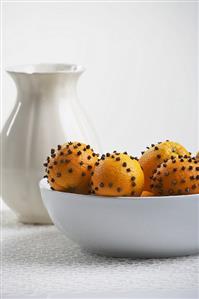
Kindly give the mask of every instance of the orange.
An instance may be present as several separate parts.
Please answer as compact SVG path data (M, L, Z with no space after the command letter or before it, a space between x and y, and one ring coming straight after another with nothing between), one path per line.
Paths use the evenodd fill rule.
M91 172L93 171L95 163L98 159L98 155L89 147L91 146L78 142L70 142L62 145L58 145L57 150L53 149L51 151L51 157L48 157L46 163L44 163L46 170L48 181L52 189L59 191L63 191L75 193L85 194L89 194L91 176Z
M138 161L134 158L125 153L119 153L115 152L111 154L102 155L101 159L97 162L94 171L91 181L92 192L97 195L108 196L138 196L142 193L144 184L144 175L140 165Z
M141 197L151 197L155 196L154 193L148 191L144 191L141 193Z
M158 166L163 162L167 160L172 157L176 157L180 155L184 156L185 155L189 156L190 154L183 146L178 143L170 141L164 141L166 142L161 142L155 145L153 143L150 148L149 148L144 152L142 152L142 155L139 160L141 166L144 172L145 180L144 190L148 191L152 191L150 185L150 179Z
M199 151L196 155L196 159L199 160Z
M182 158L176 157L163 163L158 167L151 180L151 187L153 191L156 195L170 195L191 194L195 194L199 193L199 162L194 158Z

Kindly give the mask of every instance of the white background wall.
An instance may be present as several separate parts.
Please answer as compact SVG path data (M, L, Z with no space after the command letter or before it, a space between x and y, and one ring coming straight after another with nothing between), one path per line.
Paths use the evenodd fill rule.
M198 69L197 60L198 49L197 44L197 3L163 3L158 3L15 3L3 3L3 67L18 64L42 62L70 62L84 65L88 70L80 79L78 91L81 102L90 116L101 140L104 152L112 149L127 150L134 154L138 154L145 146L160 140L171 139L181 142L191 151L199 150L198 114L197 73ZM3 71L3 123L13 107L16 92L14 85L10 78Z

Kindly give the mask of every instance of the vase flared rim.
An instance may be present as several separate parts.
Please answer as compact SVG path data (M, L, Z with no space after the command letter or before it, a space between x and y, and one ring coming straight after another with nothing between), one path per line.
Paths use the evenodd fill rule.
M42 63L38 64L34 64L18 65L5 68L8 73L25 74L31 74L29 75L36 74L52 74L77 73L81 73L85 71L85 69L83 66L74 64L62 63Z

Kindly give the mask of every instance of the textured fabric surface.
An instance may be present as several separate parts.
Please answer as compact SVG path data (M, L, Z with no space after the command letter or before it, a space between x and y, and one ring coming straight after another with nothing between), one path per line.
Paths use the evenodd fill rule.
M2 298L58 298L81 297L85 298L92 297L105 297L156 298L198 298L198 269L199 261L198 256L164 259L140 259L110 258L89 254L83 251L75 244L71 241L65 238L54 226L24 225L16 222L14 215L8 210L2 212Z

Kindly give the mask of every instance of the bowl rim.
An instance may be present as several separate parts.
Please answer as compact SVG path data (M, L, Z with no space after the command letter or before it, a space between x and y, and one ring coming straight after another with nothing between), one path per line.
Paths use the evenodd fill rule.
M135 201L152 200L152 199L156 200L161 198L161 200L164 199L170 200L173 199L179 199L179 200L183 198L183 199L187 198L188 199L194 198L194 200L199 199L199 194L190 194L184 195L186 194L180 195L160 196L153 196L143 197L139 196L135 197L131 196L101 196L85 194L72 193L59 191L55 190L51 190L50 187L49 183L48 183L46 178L44 178L39 181L39 186L40 190L43 189L47 190L52 193L59 193L67 195L72 196L76 195L78 198L93 198L97 199L98 198L108 200L122 200Z

